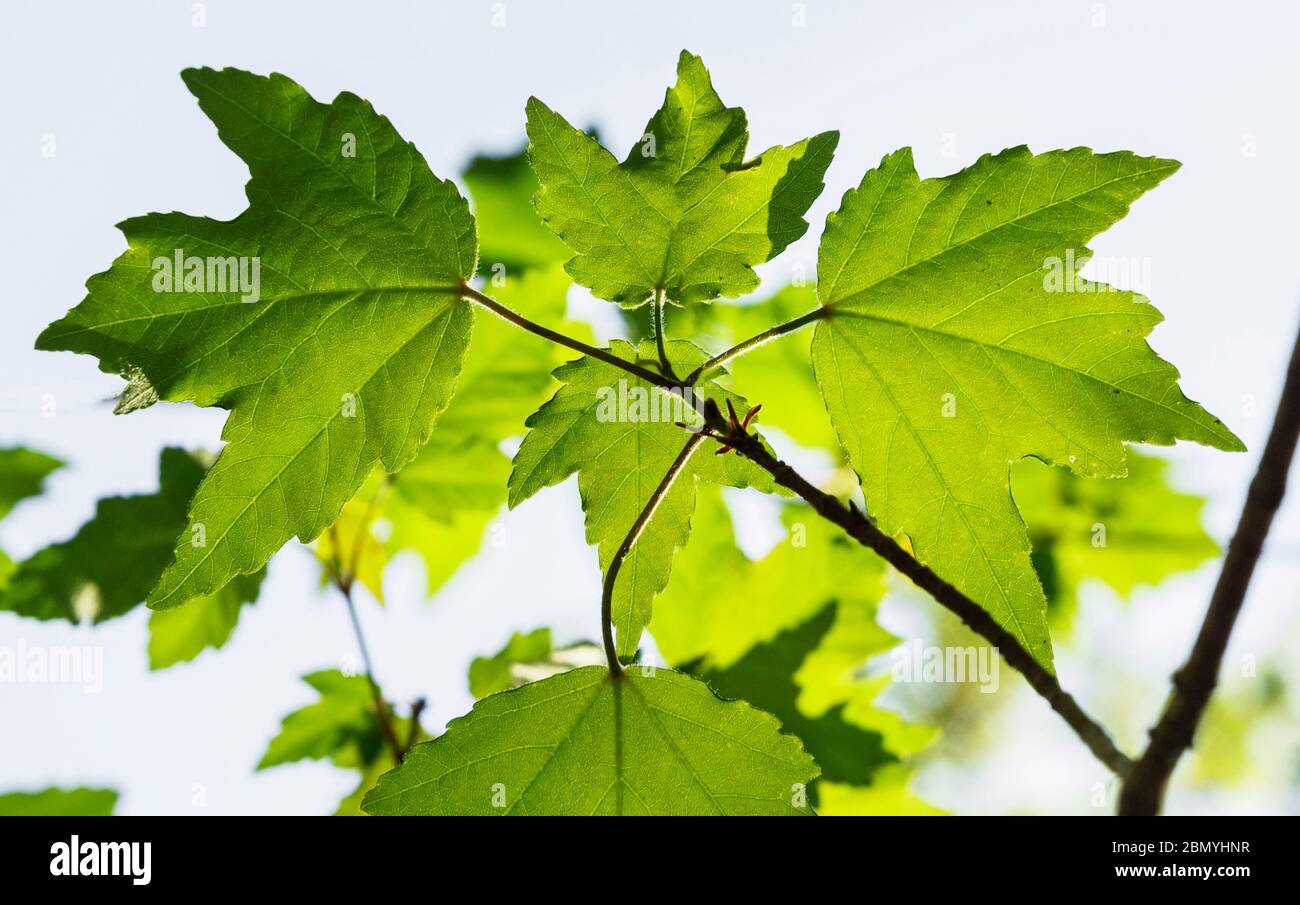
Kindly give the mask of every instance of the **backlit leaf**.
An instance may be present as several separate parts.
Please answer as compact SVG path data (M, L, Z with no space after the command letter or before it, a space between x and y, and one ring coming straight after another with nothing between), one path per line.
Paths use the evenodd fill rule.
M545 487L556 484L577 471L589 543L598 545L601 566L604 570L687 441L688 434L673 422L693 422L694 410L682 399L606 363L587 357L561 366L555 373L564 386L526 422L530 429L515 457L510 479L510 504L512 508ZM674 551L688 540L697 477L728 486L750 486L769 492L775 488L768 474L737 455L717 456L702 444L667 494L623 565L616 582L613 611L620 657L632 657L651 612L653 598L667 583ZM675 369L686 373L706 357L695 345L676 341L667 348ZM618 340L609 349L628 361L653 360L653 343L639 349ZM707 382L698 393L721 404L729 397L739 414L748 410L747 402Z
M907 149L890 155L845 197L822 234L817 293L831 315L817 326L812 348L816 376L837 434L860 477L869 511L890 534L906 534L916 555L982 605L1045 666L1052 662L1043 591L1031 565L1029 538L1009 491L1009 464L1029 455L1091 477L1125 475L1125 440L1164 444L1185 438L1226 450L1242 449L1239 439L1178 389L1177 372L1144 342L1161 316L1142 296L1085 280L1075 273L1091 255L1084 243L1126 215L1131 203L1178 169L1174 161L1078 149L1033 155L1023 147L979 159L977 164L947 178L920 180Z
M292 535L309 542L330 525L376 464L393 473L415 457L448 402L469 341L471 312L459 289L476 269L474 222L453 184L434 177L416 150L366 102L348 92L323 105L285 76L262 77L235 70L192 69L182 75L225 143L249 164L248 208L231 222L172 213L152 214L122 223L129 248L108 271L90 278L87 300L42 333L37 347L93 354L105 371L145 377L159 399L230 409L223 435L227 445L195 495L188 522L206 530L207 545L193 546L186 531L175 546L175 558L150 596L149 605L162 609L217 590L235 575L255 573Z
M362 805L369 814L431 814L516 815L571 814L634 815L787 815L812 814L801 792L817 770L795 737L782 734L775 719L741 702L722 702L702 682L672 671L635 668L617 680L602 666L581 668L485 698L467 715L452 721L443 736L412 748L401 767L383 776Z
M774 146L749 162L744 159L749 134L743 110L724 107L700 58L683 51L678 66L678 81L623 164L593 139L534 97L527 104L530 160L542 186L535 203L545 222L578 254L565 267L574 278L598 296L631 307L647 302L658 288L679 304L747 293L759 284L752 266L773 258L808 229L804 214L823 188L822 180L839 136L831 131L789 146Z

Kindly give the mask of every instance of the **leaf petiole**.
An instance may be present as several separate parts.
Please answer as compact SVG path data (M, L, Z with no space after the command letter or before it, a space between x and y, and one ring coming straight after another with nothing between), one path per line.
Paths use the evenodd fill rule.
M461 297L476 303L528 332L623 370L647 382L665 389L679 389L681 384L674 380L619 357L606 350L595 347L534 322L512 310L499 302L467 285L462 285L460 289Z
M613 639L612 608L614 587L623 562L649 523L655 512L696 449L705 438L705 433L691 433L682 449L649 499L614 555L607 569L602 588L602 638L610 674L616 678L624 674Z
M653 327L661 370L664 374L673 380L677 379L666 351L664 325L664 314L665 294L663 288L657 288L652 304L653 310Z
M694 385L705 375L728 361L763 345L779 337L796 331L809 324L825 318L829 313L829 309L823 306L792 320L763 331L710 358L693 371L683 382L687 385Z

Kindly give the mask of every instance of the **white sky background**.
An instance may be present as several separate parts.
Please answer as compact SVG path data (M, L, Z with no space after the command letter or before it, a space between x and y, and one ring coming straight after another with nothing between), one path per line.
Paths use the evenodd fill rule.
M949 174L984 153L1027 142L1036 151L1080 145L1178 158L1185 166L1092 246L1099 257L1150 257L1151 300L1167 315L1152 344L1183 371L1183 390L1225 420L1253 451L1235 456L1183 445L1172 452L1182 486L1212 495L1209 524L1226 541L1267 428L1296 325L1300 294L1299 7L1284 3L1028 2L979 11L974 3L806 3L806 27L793 27L791 2L505 3L506 28L492 28L494 3L208 2L206 28L191 27L191 2L9 2L0 13L0 261L6 279L0 333L0 446L26 444L68 460L43 499L20 507L0 528L0 542L16 559L75 532L101 496L154 491L162 445L216 448L225 412L165 404L121 418L99 403L121 387L88 357L33 352L36 333L84 297L84 282L125 248L114 223L143 212L176 210L228 219L244 208L245 165L223 145L177 76L188 65L286 72L323 101L346 89L371 100L444 176L455 176L474 152L512 150L522 141L524 100L534 93L576 123L594 123L617 152L631 145L671 81L681 48L702 54L725 101L747 108L754 151L835 127L843 134L808 236L767 269L773 289L800 263L811 273L824 216L883 154L910 143L922 176ZM353 775L315 763L251 772L283 714L312 699L298 676L355 657L346 616L337 598L315 592L315 566L295 544L276 558L267 584L224 650L157 674L146 671L144 608L92 631L0 615L0 644L104 644L105 690L95 697L68 686L0 686L0 790L87 783L122 789L120 812L328 812L352 785ZM598 635L598 570L582 536L577 494L570 482L504 517L505 546L488 549L431 603L419 599L420 568L407 562L391 571L387 612L367 602L362 613L382 682L395 701L428 694L430 728L469 708L464 672L472 656L499 648L511 630L552 624L562 638ZM1081 652L1061 654L1062 679L1085 698L1114 690L1116 674L1147 677L1128 702L1134 727L1146 724L1162 701L1164 677L1184 654L1215 578L1210 568L1118 606L1105 591L1085 595ZM1044 808L1083 811L1098 769L1044 706L1024 701L999 718L1012 741L976 773L936 769L922 778L923 791L938 805L970 811ZM1295 638L1300 506L1292 500L1283 513L1230 654L1277 651ZM1297 811L1298 803L1247 795L1215 801L1183 793L1181 807ZM52 392L60 415L41 418L41 399ZM56 156L42 157L44 136L54 135Z

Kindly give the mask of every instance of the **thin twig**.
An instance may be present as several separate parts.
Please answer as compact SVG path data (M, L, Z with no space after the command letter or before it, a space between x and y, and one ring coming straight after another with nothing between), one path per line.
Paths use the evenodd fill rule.
M685 385L694 385L706 374L730 360L767 343L779 337L796 331L827 316L830 310L822 306L799 317L761 332L712 357L703 363L684 380Z
M819 489L766 449L757 438L743 431L734 431L715 405L708 403L704 412L708 428L725 439L726 444L770 474L777 483L799 495L820 515L845 530L851 537L883 558L997 649L1006 662L1021 673L1029 684L1066 722L1099 760L1118 775L1124 776L1132 765L1131 759L1116 747L1104 728L1085 713L1072 696L1062 689L1057 678L1037 661L1018 640L998 624L986 610L913 557L855 507L847 507L837 498Z
M336 585L344 598L358 646L360 650L367 680L371 689L376 711L377 722L395 761L400 764L405 752L397 738L386 703L375 677L372 663L353 599L351 581L346 581L341 583L336 581Z
M1225 652L1271 524L1285 494L1287 478L1300 434L1300 336L1296 340L1274 422L1250 488L1199 634L1185 663L1173 676L1173 691L1161 716L1149 733L1151 739L1122 786L1118 813L1130 816L1154 815L1159 812L1168 780L1181 756L1193 744L1193 737L1215 688Z
M484 307L528 332L623 370L654 385L667 389L676 389L681 386L678 382L634 363L621 358L606 350L595 347L536 323L467 285L460 288L461 296Z
M609 670L614 677L622 676L623 671L618 659L612 631L612 601L615 583L623 562L641 535L674 482L687 463L691 455L704 439L704 433L691 433L682 449L649 499L611 560L606 572L602 588L602 637Z

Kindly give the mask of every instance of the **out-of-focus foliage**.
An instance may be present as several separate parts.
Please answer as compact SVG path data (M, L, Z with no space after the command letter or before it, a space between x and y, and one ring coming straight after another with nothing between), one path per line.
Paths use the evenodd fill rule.
M150 611L148 653L150 668L155 670L193 660L207 648L221 648L230 638L238 622L242 607L255 601L266 573L264 569L252 575L239 575L217 593L193 599L183 607Z
M5 518L19 502L42 492L45 479L53 472L65 464L53 457L24 447L0 449L0 519Z
M1191 760L1190 780L1199 787L1208 788L1265 782L1270 779L1281 784L1300 785L1300 720L1297 713L1297 702L1288 693L1285 675L1279 665L1256 665L1252 661L1246 675L1230 673L1224 677L1223 685L1211 704L1199 729Z
M116 790L79 787L71 789L52 787L40 791L0 793L0 817L21 816L112 816L119 795Z
M818 784L820 799L818 810L824 816L869 816L878 815L901 816L942 816L947 813L924 801L910 791L912 771L901 764L888 764L877 770L869 786L851 785L828 782Z
M1087 479L1029 458L1017 464L1012 470L1012 489L1017 504L1028 525L1033 548L1033 560L1057 625L1069 618L1075 606L1079 584L1088 579L1100 580L1124 597L1141 585L1155 585L1178 573L1194 569L1219 555L1219 547L1202 526L1203 498L1173 489L1167 461L1132 449L1128 456L1128 477L1121 480Z
M502 649L492 656L474 658L469 669L469 684L471 693L477 699L583 666L603 664L604 653L595 645L583 642L558 648L554 646L550 628L540 628L526 634L516 632Z
M358 788L341 802L337 815L358 815L360 799L374 784L378 776L395 766L392 753L385 743L376 712L374 694L365 675L348 676L337 670L322 670L302 677L318 694L319 700L284 716L280 731L271 741L256 769L260 770L304 759L326 760L341 768L358 770L359 774ZM398 739L405 740L411 731L411 720L396 716L391 703L385 704Z
M496 266L501 265L511 273L563 263L573 254L540 219L533 208L532 199L539 187L524 147L515 153L499 156L480 155L474 158L461 175L469 194L479 233L479 271L491 277Z
M526 634L516 632L502 649L493 655L476 657L471 663L468 677L471 694L477 699L526 683L515 679L514 671L519 665L546 662L553 651L551 629L543 627Z
M49 474L63 466L61 461L45 454L22 447L0 449L0 520L4 519L20 501L37 495L42 492L45 479ZM12 560L0 549L0 588L6 582L14 567Z
M877 606L886 588L884 563L802 504L785 504L782 515L787 534L764 558L750 561L736 546L730 517L718 492L711 489L701 500L691 538L659 603L650 630L667 662L697 674L723 696L744 699L777 716L784 730L800 736L823 772L813 787L819 799L823 785L872 786L881 770L923 749L935 737L933 728L911 724L874 702L890 681L887 672L867 673L868 661L889 651L898 641L876 623ZM884 808L889 797L854 797L846 793L836 800L846 808L871 801ZM913 800L901 786L896 795L899 802ZM818 802L822 812L836 811L836 804ZM888 774L894 782L903 774L896 770Z
M211 456L168 447L160 456L160 487L157 493L99 500L94 516L69 540L49 545L16 566L0 595L0 608L31 618L101 622L124 615L142 603L170 561L176 536L187 527L187 503L210 465ZM208 647L221 647L232 634L242 606L255 600L266 570L238 578L214 593L191 601L185 613L151 613L149 652L151 668L158 669L192 659ZM197 546L207 541L200 531L192 539Z

